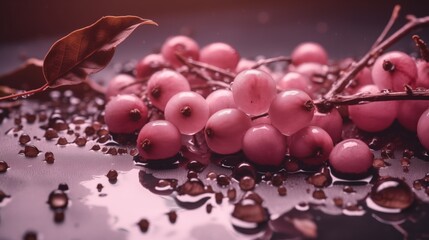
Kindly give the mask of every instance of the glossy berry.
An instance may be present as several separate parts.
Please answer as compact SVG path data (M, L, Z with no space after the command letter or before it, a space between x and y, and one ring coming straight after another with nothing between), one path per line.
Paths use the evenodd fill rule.
M329 156L329 164L336 172L347 175L361 175L367 173L372 166L374 157L372 152L366 144L360 140L356 139L347 139L337 144L332 150Z
M240 57L237 51L233 47L228 44L221 42L215 42L217 43L212 43L202 48L200 52L200 61L226 70L233 71L235 70L240 59Z
M241 111L237 109L223 109L213 114L208 120L205 129L205 137L208 147L213 151L220 154L231 154L237 152L241 150L242 146L243 137L246 132L251 126L251 122L250 118L246 114Z
M326 52L324 48L319 44L314 42L306 42L299 44L293 51L291 55L293 65L299 65L303 63L307 63L311 62L326 65L328 61L328 57Z
M207 96L206 100L209 107L209 111L210 115L212 115L216 112L223 109L230 108L236 108L236 104L235 104L233 96L232 91L225 89L221 89L214 91L210 94Z
M417 124L422 113L429 108L429 101L425 100L408 100L406 101L402 101L398 102L398 108L397 119L400 124L407 129L411 131L416 132L417 130Z
M290 155L300 161L304 166L304 168L308 167L311 168L320 166L327 161L330 153L333 147L333 143L331 138L328 133L324 130L318 127L313 126L309 126L302 129L297 132L291 136L290 145Z
M263 166L277 166L281 165L287 150L286 141L286 137L279 132L276 128L269 124L259 124L248 129L243 139L243 151L247 158L254 163Z
M142 128L144 124L148 121L148 110L146 106L141 99L133 95L118 95L110 100L106 105L105 110L105 114L104 118L107 125L110 131L114 133L131 133Z
M429 109L422 114L418 122L417 129L417 134L421 144L428 150L429 150Z
M255 61L244 58L241 58L236 67L235 72L238 73L243 72L241 71L252 69L253 66L257 64L257 62ZM259 67L255 69L261 70L269 74L271 74L271 70L267 67L264 65L262 65Z
M165 69L157 72L150 77L147 84L147 93L150 100L153 105L161 110L164 110L167 103L171 97L180 92L185 91L190 91L190 86L187 80L184 76L177 72L172 70Z
M416 87L422 87L428 89L429 87L429 63L423 60L419 60L416 62L417 70L417 74L418 74L416 83Z
M137 147L139 152L142 157L148 160L164 159L175 156L179 152L181 148L181 135L178 129L171 123L167 121L163 120L158 120L147 123L140 131L137 140Z
M282 90L300 90L307 93L308 94L310 94L310 91L308 83L308 78L301 74L297 72L287 72L282 78L277 81L277 85L278 89Z
M199 47L197 43L192 39L186 36L178 35L180 36L175 36L167 39L165 43L162 45L161 52L162 55L167 62L175 68L178 68L184 64L178 59L176 54L179 54L184 57L193 59L198 60L199 58Z
M149 54L137 63L135 73L137 78L142 79L149 77L154 73L166 67L167 65L165 60L161 54Z
M287 135L291 135L293 134L302 128L308 126L312 119L314 114L314 107L313 103L311 99L305 92L298 90L291 90L287 91L284 91L280 93L275 97L270 106L268 113L272 123L282 134Z
M385 54L379 57L374 64L372 71L372 78L376 86L380 89L389 89L395 91L404 91L404 85L406 84L411 86L415 86L417 75L417 68L414 60L407 54L402 52L397 51L393 51Z
M265 72L260 70L253 69L243 71L236 76L232 85L232 91L235 103L238 108L248 114L253 115L257 115L262 114L268 111L270 104L272 100L276 95L276 84L272 77Z
M381 131L387 128L392 124L395 119L397 115L398 107L398 102L394 101L389 101L387 102L373 102L365 104L357 105L352 105L348 107L349 112L349 116L355 125L359 128L365 131L370 132L376 132ZM358 90L359 93L375 93L380 92L376 85L367 85Z
M177 127L182 134L191 135L196 133L203 129L208 119L209 115L209 107L206 101L202 96L197 93L190 91L181 92L173 96L168 102L165 108L164 114L167 121L169 121Z
M135 78L129 75L125 74L119 74L114 77L111 81L109 81L106 91L106 98L109 99L120 94L132 94L137 95L141 93L142 92L142 88L141 84L135 84L136 82Z
M334 143L338 142L342 139L341 138L343 126L343 120L340 114L336 108L334 108L330 111L325 113L322 113L316 110L310 124L312 126L317 126L325 130L331 137Z

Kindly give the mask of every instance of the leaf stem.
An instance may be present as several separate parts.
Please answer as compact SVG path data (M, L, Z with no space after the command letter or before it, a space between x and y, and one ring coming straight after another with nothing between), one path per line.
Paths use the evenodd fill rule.
M38 88L26 91L21 92L14 94L2 97L0 97L0 101L12 99L21 97L25 96L29 96L34 94L37 93L45 91L49 87L48 83L45 83L44 85Z
M265 65L277 62L284 62L291 63L292 61L290 57L286 56L279 56L277 57L270 58L259 60L256 64L251 67L251 69L255 69L263 65Z
M197 61L190 58L186 58L179 54L176 54L176 55L180 61L186 65L191 68L196 67L198 68L207 70L214 73L217 73L231 79L232 81L235 77L235 74L225 70L212 65Z

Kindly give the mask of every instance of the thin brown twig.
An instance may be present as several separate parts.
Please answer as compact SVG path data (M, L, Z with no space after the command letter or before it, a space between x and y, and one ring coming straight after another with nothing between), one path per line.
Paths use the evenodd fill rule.
M194 60L190 58L186 58L179 54L176 54L176 55L180 61L186 65L191 68L198 68L207 70L214 73L217 73L224 76L230 78L232 81L235 77L235 74L218 67L208 64Z
M378 56L393 44L407 34L412 30L419 27L429 24L429 16L421 18L417 18L413 16L409 16L406 18L410 21L378 45L370 50L369 52L350 68L350 70L348 71L334 83L329 91L324 95L324 99L329 99L342 92L349 83L356 75L361 70L365 67L370 60Z
M374 48L380 44L386 36L387 34L390 30L397 19L400 11L401 10L401 6L398 4L396 5L395 5L392 11L391 17L380 35L374 43L371 49Z
M291 58L287 56L280 56L276 57L270 58L260 60L254 65L250 68L253 69L255 69L263 65L265 65L277 62L284 62L291 63Z
M328 106L328 108L341 105L352 105L363 104L372 102L385 101L410 100L429 100L429 90L414 90L406 89L406 91L400 92L389 92L371 93L373 94L365 93L359 93L359 94L344 96L346 95L336 95L328 99L321 99L314 102L314 104L319 110L324 111Z
M417 35L413 35L412 38L416 44L416 45L419 49L421 57L421 58L427 62L429 62L429 50L425 42Z

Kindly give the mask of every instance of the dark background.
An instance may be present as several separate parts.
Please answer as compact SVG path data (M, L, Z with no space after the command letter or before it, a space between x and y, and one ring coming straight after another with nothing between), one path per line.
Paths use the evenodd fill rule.
M259 55L270 56L288 55L297 44L304 41L317 41L326 47L332 60L350 56L356 58L362 56L369 48L387 23L394 5L398 3L402 5L402 10L394 29L399 28L405 21L405 15L412 14L421 17L429 14L429 5L427 1L408 0L400 1L387 0L379 1L363 1L351 0L347 1L331 0L327 1L251 0L179 0L101 1L76 0L72 1L44 0L25 0L13 1L0 2L0 72L10 68L18 63L18 58L33 57L43 58L53 41L74 30L89 25L104 15L137 15L144 18L152 19L159 23L159 27L145 26L140 28L118 49L115 58L121 60L128 58L139 58L150 52L158 50L167 36L178 34L185 34L194 37L202 46L213 41L224 41L236 47L243 56L251 58ZM410 53L416 50L409 36L393 47ZM429 43L429 29L415 31Z

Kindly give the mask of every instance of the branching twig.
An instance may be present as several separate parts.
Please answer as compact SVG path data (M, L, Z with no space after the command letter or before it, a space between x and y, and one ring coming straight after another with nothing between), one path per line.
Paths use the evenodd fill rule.
M429 100L429 90L413 90L409 88L406 88L406 91L400 92L391 92L369 93L359 93L359 94L344 96L346 95L336 95L328 99L323 99L315 101L314 104L321 112L328 110L333 107L341 105L354 105L367 103L381 101L409 100Z
M251 67L251 69L255 69L263 65L265 65L277 62L284 62L291 63L291 58L286 56L278 56L280 57L275 57L261 60L256 63L256 64Z
M361 70L367 65L370 60L377 56L378 56L394 43L414 29L429 24L429 16L421 18L417 18L413 16L408 16L408 23L398 30L385 40L375 47L370 50L362 59L353 65L338 81L334 83L330 90L325 94L324 99L330 99L336 95L342 92L349 83L356 75Z
M387 24L380 35L374 43L372 47L370 48L372 49L379 45L383 40L386 36L387 34L390 30L397 19L398 16L401 9L400 5L395 5L390 18Z
M198 68L207 70L211 72L220 74L231 79L232 81L235 77L235 74L227 71L221 68L208 64L194 60L190 58L186 58L180 55L181 54L176 54L177 58L183 63L187 66L191 68Z
M413 35L412 38L415 42L417 47L419 48L420 52L421 58L427 62L429 62L429 50L425 42L417 35Z

